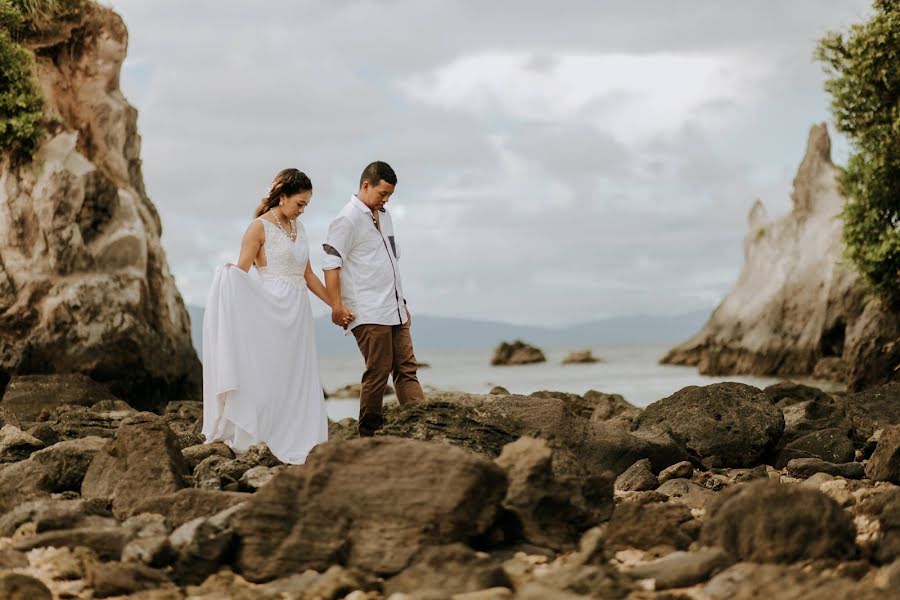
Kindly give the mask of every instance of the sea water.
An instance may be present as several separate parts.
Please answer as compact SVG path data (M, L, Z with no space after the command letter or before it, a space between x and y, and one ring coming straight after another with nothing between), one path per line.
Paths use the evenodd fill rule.
M620 394L633 405L644 407L687 386L700 386L723 381L733 381L763 387L779 382L780 378L749 376L703 376L693 367L662 365L658 362L672 344L616 344L590 347L594 356L604 361L599 363L563 365L562 360L571 350L585 350L589 348L543 348L547 362L518 366L491 366L492 349L440 351L417 351L417 359L431 366L419 370L419 378L427 394L429 389L460 391L484 394L496 385L503 386L512 393L527 394L541 390L560 391L581 394L589 390ZM364 368L363 359L359 353L320 355L320 368L323 386L329 392L359 381ZM358 415L358 399L328 399L328 416L335 420ZM824 389L838 389L831 382L802 381Z

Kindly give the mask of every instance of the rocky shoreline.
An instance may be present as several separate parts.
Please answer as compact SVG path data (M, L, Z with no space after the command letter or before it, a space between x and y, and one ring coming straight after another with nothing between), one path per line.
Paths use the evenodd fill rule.
M887 598L900 581L900 384L834 396L803 384L783 383L762 390L735 382L686 388L641 410L618 396L593 391L580 395L542 391L529 396L432 392L426 405L388 407L383 435L358 440L352 419L331 423L331 441L316 448L305 466L282 466L262 444L238 459L224 444L202 444L200 402L170 402L162 415L138 411L111 396L95 401L93 382L82 381L83 404L72 378L46 375L24 411L21 385L13 378L14 402L0 401L0 598L137 598L147 600L237 598L438 600L625 598ZM48 390L65 385L66 404L55 403Z

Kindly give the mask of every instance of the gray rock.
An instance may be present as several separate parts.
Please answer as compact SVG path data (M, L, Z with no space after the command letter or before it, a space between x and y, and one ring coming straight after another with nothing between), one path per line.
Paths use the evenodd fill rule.
M842 477L846 479L863 479L866 475L864 467L861 463L853 462L837 464L824 461L817 458L798 458L788 461L786 468L786 472L793 477L802 478L806 478L819 473L825 473L837 477Z
M649 459L643 459L636 462L615 479L615 489L618 491L647 491L655 489L659 486L659 482L657 478L653 473L651 469L651 464Z
M0 551L0 572L9 570L27 568L29 564L27 556L23 553L9 548L2 548Z
M852 518L833 500L817 490L784 484L771 480L762 480L733 487L721 493L720 501L711 507L711 515L703 525L701 543L712 546L720 546L739 559L757 562L787 562L808 559L852 557L855 551L854 541L856 533Z
M845 578L828 576L805 570L799 567L743 562L726 569L711 579L695 596L700 600L758 600L762 598L773 600L827 599L832 600L881 600L885 598L883 591Z
M119 560L123 549L128 541L129 533L121 527L106 527L100 528L91 526L83 528L50 531L23 538L15 542L14 548L20 551L27 551L32 549L51 546L72 548L85 547L94 551L103 560Z
M265 485L281 470L286 467L282 465L274 467L258 466L250 468L242 474L239 482L241 490L253 492L261 488Z
M637 579L654 579L654 590L663 590L690 586L708 580L711 576L729 566L733 563L733 559L721 548L705 548L692 552L676 551L657 560L629 568L624 569L623 572Z
M113 438L124 420L138 414L134 409L95 410L91 407L72 406L64 405L54 410L54 418L51 427L59 439L64 440L77 439L90 436L96 436L106 438Z
M807 400L784 406L779 403L785 418L785 430L781 440L783 445L810 433L826 429L836 429L845 435L851 434L853 428L852 424L841 407L829 395L820 399Z
M641 414L642 410L625 400L625 398L619 394L609 394L592 390L590 390L584 394L585 402L591 404L593 409L589 417L591 421L600 422L615 420L624 423L631 423Z
M797 404L810 401L824 404L826 403L833 402L833 398L827 393L817 388L791 381L782 381L767 387L763 390L770 398L773 403L783 409Z
M209 456L217 455L229 460L234 459L236 454L226 445L220 442L208 444L199 444L187 447L182 450L182 454L187 464L189 469L193 472L197 465Z
M250 581L262 581L310 569L324 569L340 556L347 567L385 575L395 574L405 568L420 550L428 546L468 541L486 533L494 522L500 503L506 493L506 477L499 467L481 457L451 446L381 437L320 445L302 467L288 467L249 499L247 508L236 516L233 523L239 538L236 566Z
M200 517L184 523L169 535L169 543L176 556L176 560L173 566L173 576L181 584L198 584L218 570L223 560L230 550L234 539L234 532L217 524L206 518Z
M655 471L687 458L683 449L664 433L653 432L634 435L607 423L593 423L572 413L566 401L560 399L519 396L480 396L465 395L457 402L432 401L419 405L386 408L385 434L394 436L450 443L493 458L497 457L504 446L524 436L546 439L554 449L564 449L576 456L580 464L590 465L592 474L607 471L619 474L640 458L650 458Z
M142 513L156 513L164 516L169 526L175 528L179 527L185 523L199 517L210 517L249 499L250 495L245 493L208 490L188 488L169 494L151 497L136 504L133 512L137 514Z
M545 440L523 437L505 447L496 462L506 473L509 484L503 506L518 517L524 538L531 543L555 549L573 548L585 530L609 518L613 508L612 475L575 476L571 470L562 468L561 460Z
M28 459L4 466L0 466L0 514L6 513L22 503L32 500L49 497L54 483L46 469L41 463Z
M664 483L672 479L689 479L694 473L694 465L688 461L681 461L664 469L659 473L658 480L660 483Z
M900 425L900 382L897 382L847 395L837 400L842 407L852 423L855 431L855 441L863 443L877 430L892 425Z
M0 517L0 536L11 536L23 525L27 523L33 523L35 532L40 533L46 531L61 529L68 529L93 525L101 526L116 525L115 521L111 519L112 515L105 503L77 498L73 499L45 498L25 502Z
M656 491L670 498L672 501L683 504L691 508L705 508L716 498L716 493L709 489L695 483L687 479L675 478L667 481L658 487Z
M866 554L871 556L872 560L879 564L886 564L895 560L900 554L900 488L882 485L875 489L871 495L864 496L854 508L854 514L864 515L877 521L878 536L873 536L866 545Z
M338 565L333 565L313 581L307 589L305 597L310 598L320 598L324 600L341 600L354 591L372 589L376 588L377 584L361 572L353 569L347 569Z
M105 562L91 565L87 573L87 583L93 590L93 597L100 598L128 595L145 590L154 589L165 586L172 586L171 582L162 572L140 564L130 564L118 562Z
M5 425L0 430L0 463L8 463L20 461L28 458L31 453L44 447L44 443L13 425Z
M31 459L43 465L51 482L53 492L74 491L80 491L83 480L91 463L96 455L107 443L106 439L95 436L90 436L83 438L60 442L42 450L37 451L32 454Z
M877 481L886 481L896 484L900 484L900 425L891 425L883 428L876 448L866 466L865 472L870 479Z
M508 395L511 393L507 389L501 386L494 386L489 393L491 395Z
M784 426L783 414L760 389L737 383L721 383L702 387L690 386L647 407L634 423L637 431L665 431L681 442L708 467L744 467L755 466L771 453L781 436Z
M617 504L607 525L605 546L614 551L632 548L647 550L660 546L669 546L675 549L684 550L695 540L699 532L699 524L694 518L688 506L671 502L642 504L627 502Z
M46 416L52 410L59 406L66 405L89 407L104 399L118 399L106 387L81 374L73 373L57 373L59 374L17 375L12 378L0 404L14 413L20 420L32 422L39 420L42 413Z
M388 597L396 593L407 593L430 590L442 592L449 595L466 593L494 587L512 587L512 583L499 561L487 555L477 553L463 544L453 544L426 549L421 556L416 559L412 565L387 581L384 587L384 594Z
M0 404L0 428L10 425L21 430L22 426L20 419L8 408L2 404Z
M855 456L855 447L843 428L831 428L805 434L786 444L779 453L775 463L775 468L782 468L791 460L797 458L817 458L827 462L836 463L843 463L852 461Z
M81 491L84 498L101 498L111 500L113 511L117 517L123 518L133 514L134 508L148 497L148 483L152 481L152 490L149 495L164 495L186 487L185 477L188 471L174 435L161 417L148 413L141 413L124 421L117 432L115 438L95 456L84 478Z
M545 362L546 358L541 350L526 343L520 340L517 340L511 343L503 342L495 349L494 355L491 361L491 365L497 366L520 365Z
M11 572L0 573L0 598L7 600L53 600L53 596L47 586L39 580L35 578L24 574Z

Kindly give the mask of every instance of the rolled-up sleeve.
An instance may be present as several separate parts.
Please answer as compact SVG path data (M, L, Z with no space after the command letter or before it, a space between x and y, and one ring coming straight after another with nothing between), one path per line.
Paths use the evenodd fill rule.
M343 261L352 247L354 234L352 222L347 218L342 216L337 218L330 224L323 248L325 255L323 262L323 270L331 270L343 267Z

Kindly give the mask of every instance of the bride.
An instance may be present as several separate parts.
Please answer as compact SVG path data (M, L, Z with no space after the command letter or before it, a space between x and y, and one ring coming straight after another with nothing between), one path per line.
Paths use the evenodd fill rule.
M239 454L255 443L265 442L276 457L284 463L301 464L314 446L328 439L327 419L315 347L314 326L307 289L331 306L325 287L310 267L308 239L298 218L311 201L312 185L308 177L297 169L285 169L278 173L245 233L237 265L229 264L217 269L207 302L203 326L203 432L207 443L222 441ZM345 325L355 317L348 309L343 316ZM250 267L256 264L258 277L251 275Z

